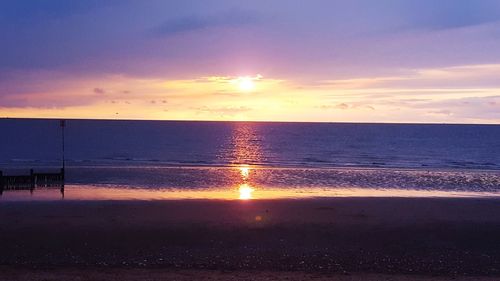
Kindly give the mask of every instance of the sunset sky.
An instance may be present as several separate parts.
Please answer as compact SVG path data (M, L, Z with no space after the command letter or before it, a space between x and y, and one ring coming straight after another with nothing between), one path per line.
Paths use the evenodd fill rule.
M0 0L0 117L110 118L115 119L220 120L371 122L500 123L500 0L364 0L334 0L190 1L90 0L86 1L48 0L31 1L15 0Z

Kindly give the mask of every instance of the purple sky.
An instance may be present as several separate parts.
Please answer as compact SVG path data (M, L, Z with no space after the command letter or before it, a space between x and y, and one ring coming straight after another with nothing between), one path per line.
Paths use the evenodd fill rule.
M15 0L1 0L0 8L0 117L49 117L177 119L325 121L422 122L500 123L500 0L465 0L293 1L146 1L90 0L86 1L46 0L33 1ZM251 77L256 89L244 93L232 84L239 77Z

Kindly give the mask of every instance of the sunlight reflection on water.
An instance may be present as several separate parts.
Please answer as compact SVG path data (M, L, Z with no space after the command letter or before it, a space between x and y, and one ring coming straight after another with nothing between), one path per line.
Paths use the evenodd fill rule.
M234 128L228 145L218 152L223 159L231 159L232 166L224 167L80 167L68 170L69 178L73 181L66 185L65 200L173 200L196 199L242 200L323 198L330 197L500 197L499 184L500 178L497 172L472 171L389 170L385 169L313 169L263 168L255 164L272 157L263 146L263 139L256 131L255 124L242 122L233 124ZM25 191L5 191L0 197L1 201L57 200L62 198L58 190L38 189L32 194Z

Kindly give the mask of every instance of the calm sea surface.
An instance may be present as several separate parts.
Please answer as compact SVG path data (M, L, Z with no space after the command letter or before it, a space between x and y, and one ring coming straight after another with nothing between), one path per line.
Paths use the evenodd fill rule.
M264 188L360 188L496 192L500 191L500 126L476 125L349 124L304 123L202 122L128 121L68 120L65 129L65 154L68 174L67 179L70 184L111 187L122 186L152 189L192 189L221 188L244 184ZM40 168L57 167L61 162L61 130L58 120L34 120L0 119L0 167L13 173L32 167Z

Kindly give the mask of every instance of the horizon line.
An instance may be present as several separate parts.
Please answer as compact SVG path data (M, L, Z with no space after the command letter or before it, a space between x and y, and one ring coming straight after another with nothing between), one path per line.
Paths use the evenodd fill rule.
M369 124L378 125L470 125L493 126L500 126L500 123L458 123L449 122L451 123L443 122L387 122L365 121L358 122L352 121L283 121L261 120L211 120L207 119L203 120L201 119L147 119L119 118L115 119L107 118L68 118L46 117L0 117L0 120L51 120L96 121L142 121L165 122L200 122L213 123L217 122L224 123L222 122L239 123L299 123L322 124L358 124L371 125Z

